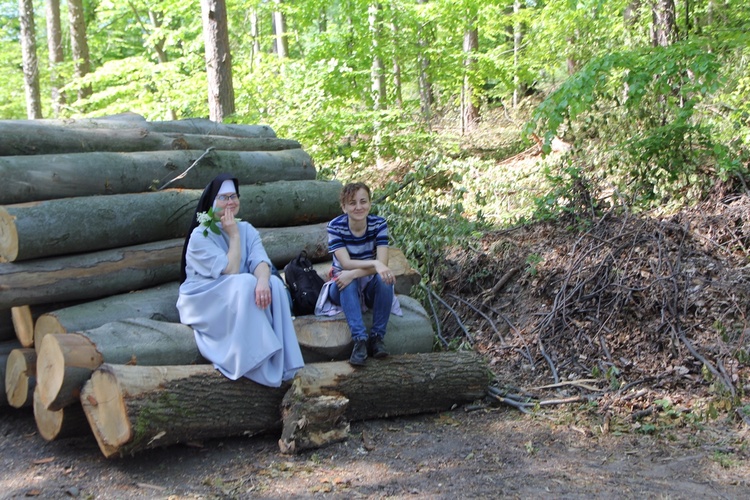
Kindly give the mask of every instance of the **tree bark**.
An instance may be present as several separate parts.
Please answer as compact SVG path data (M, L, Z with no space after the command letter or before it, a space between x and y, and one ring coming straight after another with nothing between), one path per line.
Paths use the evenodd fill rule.
M91 429L88 423L81 404L77 402L60 410L49 410L43 407L39 400L39 392L37 387L33 395L33 411L36 425L40 435L47 441L51 441L64 438L84 436L91 433Z
M92 372L104 362L112 364L129 364L145 366L207 364L198 349L192 328L185 325L141 318L132 318L105 324L100 327L76 333L45 335L37 359L37 388L41 405L46 409L56 411L78 401L81 387L90 377Z
M42 118L37 51L33 4L33 0L19 0L19 18L21 31L20 35L22 48L22 56L27 115L28 119L37 119Z
M237 151L271 151L301 148L299 141L272 137L238 137L198 134L184 134L176 132L152 132L148 128L130 125L133 122L111 120L111 123L122 123L121 127L94 128L57 126L50 122L1 120L0 125L0 135L4 140L0 142L0 156L106 152L124 153L129 152L183 150L205 150L210 147L215 149Z
M465 56L464 61L464 79L462 89L462 132L472 131L477 128L480 118L479 108L476 102L473 83L470 76L475 70L475 66L477 65L476 54L478 50L478 31L476 27L476 15L472 14L472 17L468 21L468 25L464 34L464 42L463 47Z
M141 367L105 364L93 373L81 392L81 402L99 446L105 457L123 456L147 449L197 439L213 438L275 430L281 426L281 404L288 387L272 388L261 386L246 379L232 381L223 376L210 365ZM483 396L488 382L487 369L476 353L459 352L395 356L355 369L345 362L311 364L302 369L295 380L296 391L303 399L324 396L344 397L350 400L344 417L353 420L389 417L447 410L458 404L467 403Z
M169 189L158 192L70 198L4 206L0 206L0 261L12 262L75 253L88 252L185 236L201 194L201 190L180 190ZM312 224L330 220L341 212L338 200L341 184L337 181L278 181L262 185L246 185L240 187L241 205L239 216L257 227L278 227ZM85 221L85 231L80 228Z
M273 16L274 40L274 45L277 55L280 60L283 60L287 58L289 53L286 21L284 13L279 10L274 10L272 16ZM275 5L281 5L282 0L275 0Z
M228 26L226 5L224 0L201 0L201 4L205 50L205 57L208 80L208 103L210 119L216 122L220 122L235 112L235 99L232 78L232 66L228 32Z
M180 279L180 261L184 238L180 238L82 254L48 258L14 263L0 263L0 309L24 306L97 299L103 297L148 288ZM258 228L264 247L274 265L281 268L305 249L313 262L328 259L326 223L309 225L277 228ZM9 339L16 334L11 325Z
M108 323L133 318L143 318L160 321L179 323L179 314L176 307L179 285L177 281L160 286L134 292L112 296L46 313L39 317L35 324L34 339L35 349L40 350L44 336L50 334L80 332L93 329Z
M118 130L131 128L142 129L148 132L167 134L180 134L208 136L222 136L240 138L250 138L271 139L278 138L272 128L267 125L227 124L217 123L204 118L189 118L177 120L148 121L141 115L134 113L124 113L97 118L85 118L60 120L54 119L34 120L33 125L50 128L106 129ZM27 123L23 121L11 120L0 120L0 124L13 123Z
M31 407L33 400L33 393L36 383L36 362L37 356L34 348L18 348L11 351L8 355L4 383L5 381L5 391L9 405L15 408Z
M81 403L101 451L107 458L132 454L143 450L187 441L239 435L250 435L281 428L280 406L285 389L265 387L243 378L233 382L209 365L148 367L104 364L93 373L81 391Z
M4 179L0 187L0 205L5 205L70 197L147 192L169 183L169 188L203 189L220 172L232 172L238 179L240 184L268 183L283 180L315 180L316 174L311 157L300 148L278 151L263 151L241 152L213 150L206 154L202 151L165 151L122 153L102 152L0 157L0 178ZM169 182L187 171L184 178Z
M75 76L80 79L87 75L90 71L90 58L87 38L84 9L82 0L67 0L68 8L71 39L71 48L75 72ZM84 99L91 95L91 89L90 85L80 85L78 92L78 99Z
M59 66L64 62L60 13L60 5L59 0L46 0L46 17L47 35L48 55L50 72L51 96L54 117L59 116L65 103L65 95L59 90L64 84L58 70Z

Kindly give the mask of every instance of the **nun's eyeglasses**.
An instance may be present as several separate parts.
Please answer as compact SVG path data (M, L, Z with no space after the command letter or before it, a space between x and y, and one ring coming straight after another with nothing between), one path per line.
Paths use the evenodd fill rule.
M217 196L217 200L223 202L231 201L235 201L235 202L239 200L239 195L237 194L232 194L230 195L219 195Z

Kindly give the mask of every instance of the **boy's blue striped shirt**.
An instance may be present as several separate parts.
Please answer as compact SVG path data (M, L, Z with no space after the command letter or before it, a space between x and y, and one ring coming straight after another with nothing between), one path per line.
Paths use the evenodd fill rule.
M371 214L367 216L367 227L365 233L359 237L355 236L351 233L347 214L342 214L329 222L327 227L328 237L328 247L329 253L333 254L333 266L340 270L342 268L334 253L337 249L346 248L351 259L362 260L375 260L378 246L388 246L388 230L386 220L382 217Z

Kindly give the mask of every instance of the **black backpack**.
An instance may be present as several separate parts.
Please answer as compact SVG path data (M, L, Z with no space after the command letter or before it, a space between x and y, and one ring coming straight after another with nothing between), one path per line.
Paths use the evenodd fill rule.
M293 313L298 316L312 314L314 313L316 303L324 283L324 281L313 268L312 262L307 257L307 252L303 250L298 256L287 264L284 269L284 277L292 298L292 305Z

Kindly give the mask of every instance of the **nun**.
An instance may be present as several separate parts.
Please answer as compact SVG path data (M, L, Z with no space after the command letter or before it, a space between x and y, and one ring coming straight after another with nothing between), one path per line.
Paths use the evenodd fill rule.
M282 281L271 273L271 262L262 244L259 232L249 223L236 218L240 208L238 180L229 174L220 174L207 186L202 194L183 249L181 268L182 278L177 305L181 322L193 328L199 350L223 375L233 380L245 377L265 386L278 387L285 381L291 380L304 364L294 327L288 295Z

